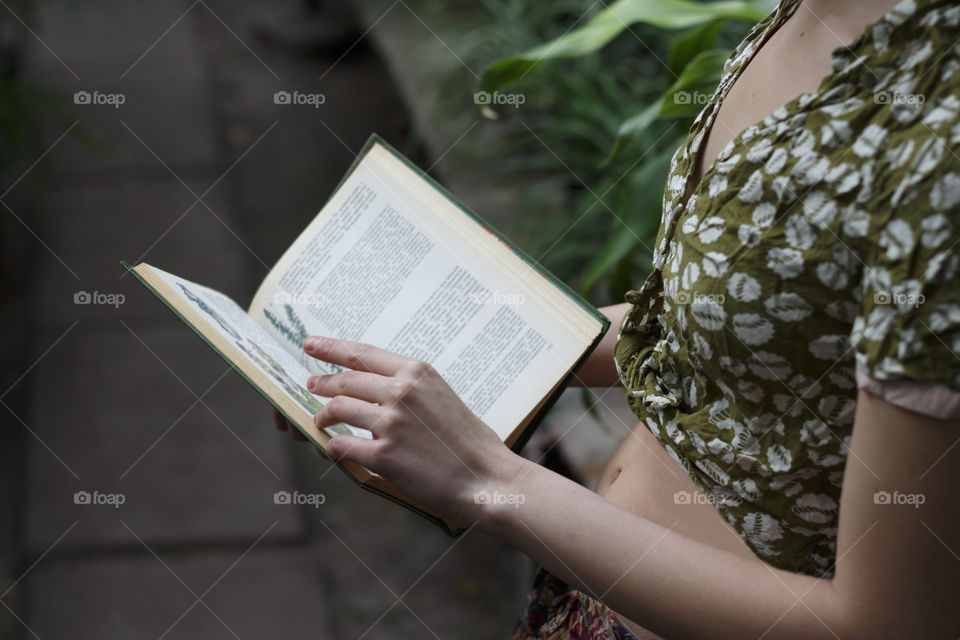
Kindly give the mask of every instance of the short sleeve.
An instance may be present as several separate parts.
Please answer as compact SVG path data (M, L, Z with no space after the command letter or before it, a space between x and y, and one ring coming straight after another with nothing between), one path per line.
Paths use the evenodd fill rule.
M945 419L960 419L960 284L958 280L960 237L960 172L948 170L931 172L905 189L903 185L911 182L910 174L899 176L897 191L890 195L889 212L882 223L876 225L872 253L864 264L859 311L852 328L851 343L855 352L858 387L906 409Z

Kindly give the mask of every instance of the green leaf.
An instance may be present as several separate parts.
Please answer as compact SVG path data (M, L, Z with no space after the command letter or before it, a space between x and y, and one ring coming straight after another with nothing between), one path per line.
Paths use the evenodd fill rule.
M665 60L667 65L674 77L679 76L686 65L701 52L715 48L717 37L727 21L717 19L700 25L680 34L671 40Z
M622 151L635 137L638 133L648 128L659 116L664 103L664 97L662 96L637 114L626 120L620 126L616 139L608 157L603 162L604 167L619 155Z
M763 7L769 6L769 0L726 0L708 3L696 2L692 0L619 0L606 9L598 13L585 24L549 42L530 49L525 52L496 61L486 68L480 82L479 89L488 92L499 91L515 83L533 71L546 60L579 57L599 50L632 25L642 23L665 29L685 29L720 19L736 19L754 22L761 20L767 13Z
M721 75L724 63L729 56L728 52L721 50L709 50L701 53L688 63L682 73L660 98L637 114L626 120L620 126L617 138L605 164L616 157L638 134L646 129L658 118L675 118L692 117L702 109L706 100L714 91Z
M587 297L599 280L618 264L627 254L649 238L643 237L651 226L644 223L651 219L659 221L662 198L670 161L675 151L674 145L670 144L668 148L651 157L645 158L639 168L629 178L633 192L627 200L633 204L633 208L626 212L617 212L622 220L615 220L606 244L588 266L580 284L581 293Z
M691 117L699 113L712 97L720 80L724 65L730 54L727 50L712 49L701 53L688 63L681 74L670 88L665 92L659 116L676 118Z

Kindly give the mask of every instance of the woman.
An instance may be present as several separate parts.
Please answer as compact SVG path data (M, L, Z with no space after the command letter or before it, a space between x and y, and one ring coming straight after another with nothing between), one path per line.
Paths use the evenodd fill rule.
M323 338L308 340L306 353L355 371L310 379L312 392L334 398L315 417L320 428L343 421L374 431L373 441L336 435L327 451L376 470L420 503L465 525L474 525L526 552L543 567L514 638L957 638L960 624L954 601L960 590L960 523L952 490L960 484L960 291L956 285L960 236L960 6L940 0L784 0L734 51L719 87L673 160L651 276L620 305L604 309L621 330L608 336L578 373L582 385L623 385L640 423L616 452L594 493L510 452L464 405L428 365L372 347ZM522 505L475 504L479 491L525 495Z

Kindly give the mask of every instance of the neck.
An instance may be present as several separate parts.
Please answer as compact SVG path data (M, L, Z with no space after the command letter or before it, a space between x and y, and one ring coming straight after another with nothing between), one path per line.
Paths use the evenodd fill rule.
M824 28L847 40L851 40L860 34L869 25L879 20L902 0L802 0L801 5L793 16L800 22L808 23L813 28Z

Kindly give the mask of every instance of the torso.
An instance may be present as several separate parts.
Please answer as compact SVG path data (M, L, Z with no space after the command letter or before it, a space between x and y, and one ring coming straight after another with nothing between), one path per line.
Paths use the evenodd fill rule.
M713 163L722 149L742 131L800 94L816 91L821 81L831 70L831 52L839 45L838 36L853 31L854 37L863 28L827 26L800 7L795 15L774 33L750 62L727 94L706 137L695 171L687 185L686 198L695 190L700 178ZM757 559L737 533L727 525L713 506L705 502L677 500L678 491L693 495L697 490L692 480L665 451L662 444L639 422L630 436L625 439L609 462L597 486L597 493L628 510L696 540L750 559ZM885 0L870 9L875 13L865 24L879 18L896 3ZM625 625L639 638L656 638L651 633L621 617Z

